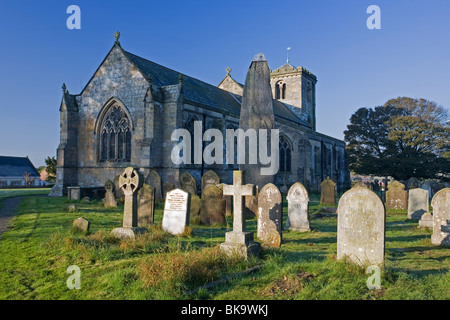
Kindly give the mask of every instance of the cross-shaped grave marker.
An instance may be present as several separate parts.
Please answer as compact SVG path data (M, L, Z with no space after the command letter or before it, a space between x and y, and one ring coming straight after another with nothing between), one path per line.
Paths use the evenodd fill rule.
M226 242L221 244L221 248L227 253L231 254L234 252L247 258L249 251L253 254L257 254L260 248L260 244L253 241L253 232L246 232L245 222L243 214L244 210L244 196L254 196L256 193L256 186L249 184L243 185L243 171L233 171L233 185L223 185L223 195L233 196L233 231L226 233Z

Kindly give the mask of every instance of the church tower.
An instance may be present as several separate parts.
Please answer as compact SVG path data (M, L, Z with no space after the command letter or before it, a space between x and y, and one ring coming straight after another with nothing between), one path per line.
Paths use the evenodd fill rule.
M316 122L315 109L316 105L315 90L315 86L317 82L316 76L304 68L300 66L296 68L290 64L288 59L286 64L271 72L270 82L274 99L284 103L301 119L310 124L313 130L316 131Z

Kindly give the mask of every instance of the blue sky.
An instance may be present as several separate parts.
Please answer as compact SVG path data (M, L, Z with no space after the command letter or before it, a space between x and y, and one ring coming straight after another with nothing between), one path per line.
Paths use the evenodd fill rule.
M229 66L235 79L243 83L252 57L259 52L264 53L272 70L286 63L286 48L291 46L290 57L291 64L305 67L317 76L317 131L341 139L351 114L361 107L373 107L399 96L430 99L448 108L450 103L450 1L446 0L362 0L272 1L262 0L218 1L214 0L154 1L84 1L80 0L26 1L1 0L0 5L0 109L2 117L0 128L0 155L28 156L36 166L43 165L46 156L55 156L59 140L59 108L62 94L61 87L64 81L71 93L79 93L95 71L113 44L115 30L121 31L121 43L125 50L217 86L226 74L225 69ZM81 10L81 30L68 30L66 8L71 5L78 5ZM381 8L381 30L370 30L365 26L369 15L365 10L373 4Z

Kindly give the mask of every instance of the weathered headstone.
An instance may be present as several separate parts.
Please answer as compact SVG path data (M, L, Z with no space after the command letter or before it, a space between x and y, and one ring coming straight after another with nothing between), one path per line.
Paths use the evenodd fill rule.
M407 190L416 189L414 188L419 188L419 184L418 180L412 177L407 180L405 185Z
M194 178L190 173L186 172L182 173L179 179L179 188L188 192L192 195L197 195L197 189L196 182Z
M138 192L138 227L147 227L153 225L154 221L155 203L155 189L151 186L144 183L142 188Z
M433 198L431 204L433 208L433 233L431 239L432 244L441 246L450 247L450 188L445 188L436 193Z
M407 196L407 192L405 189L405 185L399 182L394 180L393 182L389 183L387 192L386 193L386 209L397 209L406 210L408 205Z
M90 227L90 221L84 218L80 217L80 218L74 220L73 223L73 230L83 232L88 232Z
M174 184L170 182L167 182L163 184L163 194L164 200L166 195L166 193L171 191L175 189L175 185Z
M432 190L432 186L429 181L426 181L421 184L421 188L428 191L429 199L430 200L431 200L433 195Z
M337 258L340 259L347 257L354 263L360 265L378 265L384 263L385 241L385 208L380 198L372 191L366 188L357 187L349 190L340 198L338 208Z
M220 180L219 176L213 171L211 170L207 172L202 176L201 181L202 199L203 197L203 193L208 187L213 186L220 184Z
M428 228L432 229L433 227L433 215L429 212L425 212L422 216L420 220L419 221L419 228Z
M73 213L78 211L77 206L75 204L71 204L67 207L67 211L70 213Z
M117 207L117 204L114 193L114 182L110 181L112 180L107 180L104 187L106 192L105 193L105 204L104 202L105 207L109 208L113 207Z
M244 205L244 196L255 195L255 186L250 184L243 185L243 176L242 171L234 171L233 173L234 185L224 185L223 190L223 194L226 195L233 196L233 231L227 232L225 236L226 241L219 246L226 254L232 255L235 254L247 259L249 254L258 254L260 249L260 244L253 241L253 233L246 231L245 221L243 213Z
M119 183L120 175L117 175L114 179L114 192L116 200L118 199L122 199L124 198L124 194L122 189L120 187Z
M258 199L259 189L256 185L255 188L255 195L253 196L246 196L244 200L244 216L246 219L256 217L258 213Z
M306 189L301 183L297 182L291 186L289 190L287 195L288 207L288 216L286 224L286 228L295 231L305 232L306 231L310 231L309 212L309 197L308 193Z
M336 203L336 183L328 177L327 178L326 180L325 180L320 184L321 188L321 194L320 203L322 204L326 204L335 205Z
M429 210L429 200L428 191L424 189L419 188L409 189L408 202L408 219L420 219L423 214Z
M202 202L201 198L197 195L191 195L190 204L190 223L195 224L199 224L200 222L200 211L202 206Z
M174 190L167 192L166 197L162 225L162 229L174 235L179 235L185 233L185 228L189 225L190 205L191 195L190 193L180 189L174 189Z
M80 200L81 198L81 191L80 187L67 187L68 197L69 200Z
M148 175L146 179L145 178L145 183L155 189L155 199L158 200L162 200L163 198L162 192L161 188L162 188L161 182L161 178L157 172L153 170L148 174Z
M257 131L261 129L268 129L268 141L259 141L259 149L263 142L267 150L271 150L270 132L275 126L275 120L273 108L273 102L272 89L270 83L270 70L264 54L260 53L254 56L249 67L246 77L242 99L240 114L239 128L245 131L252 129ZM266 184L274 182L274 175L268 174L261 174L261 169L269 165L263 164L260 158L256 157L256 164L250 164L249 161L244 164L240 164L239 169L243 172L246 182L261 188Z
M203 195L201 200L202 204L201 203L200 219L201 223L207 225L222 225L226 223L225 213L226 207L225 199L223 197L223 192L218 186L212 185L203 190Z
M138 227L138 200L137 198L139 189L142 187L144 178L142 176L139 171L138 171L132 167L127 167L119 178L119 185L125 196L124 208L123 223L123 227L113 229L112 233L115 237L123 239L128 238L133 239L137 236L147 231L145 228Z
M281 193L277 187L273 184L269 183L262 188L258 195L258 214L257 233L257 237L264 246L280 247L282 240L282 198Z

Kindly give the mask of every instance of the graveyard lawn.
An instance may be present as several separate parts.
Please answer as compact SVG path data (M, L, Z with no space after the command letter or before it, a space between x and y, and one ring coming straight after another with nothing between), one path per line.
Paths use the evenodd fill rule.
M163 231L161 227L163 203L157 205L155 215L156 226L151 228L149 233L135 241L114 239L110 234L111 230L122 225L123 202L116 208L105 208L100 201L70 201L64 198L26 197L20 205L18 215L11 221L11 229L0 237L0 299L226 299L237 300L260 299L345 299L349 300L370 299L450 299L450 249L431 245L431 230L417 228L418 221L407 219L407 210L389 210L386 219L386 243L385 266L381 272L381 289L371 291L367 286L368 275L364 268L336 259L337 216L330 210L323 210L317 195L311 195L310 213L311 232L284 231L281 248L264 248L260 257L244 261L224 256L217 247L225 240L225 233L232 229L232 218L227 216L227 226L221 227L192 225L183 236L173 236ZM81 270L81 290L67 289L67 267L77 265ZM92 222L89 235L71 231L73 221L81 216ZM256 233L257 222L255 218L247 221L247 230ZM283 226L287 217L287 203L284 198ZM68 213L69 204L75 204L76 212ZM214 282L218 285L204 286Z

